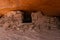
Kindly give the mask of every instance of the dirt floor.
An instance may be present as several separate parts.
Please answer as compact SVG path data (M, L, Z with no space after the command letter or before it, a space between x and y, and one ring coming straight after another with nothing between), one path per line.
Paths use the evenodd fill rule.
M25 23L21 23L21 18L19 18L23 16L20 15L20 12L12 12L14 11L10 12L11 13L13 14L6 15L0 18L0 40L60 40L60 29L59 29L56 27L60 25L59 23L60 23L56 17L52 17L42 16L40 14L40 18L37 19L40 19L32 23L27 23L29 24ZM39 12L38 11L38 13L39 13Z

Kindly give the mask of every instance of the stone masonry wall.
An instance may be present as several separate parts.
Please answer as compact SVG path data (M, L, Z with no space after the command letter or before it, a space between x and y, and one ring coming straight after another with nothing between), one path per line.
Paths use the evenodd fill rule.
M44 30L51 30L55 29L56 31L57 27L57 23L56 19L58 18L54 17L50 17L42 15L41 12L32 13L34 12L31 13L32 19L32 23L22 23L22 12L18 11L10 11L12 12L8 12L10 13L0 18L0 27L3 27L5 29L17 30L21 30L22 32L22 30L27 31L28 29L31 30L33 29L37 31Z

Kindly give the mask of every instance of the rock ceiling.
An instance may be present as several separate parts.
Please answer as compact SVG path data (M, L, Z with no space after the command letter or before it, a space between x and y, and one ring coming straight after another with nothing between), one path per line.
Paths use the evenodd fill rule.
M20 10L33 11L42 11L45 15L52 16L60 16L60 0L0 0L0 15L1 13L4 14L9 11L14 10Z

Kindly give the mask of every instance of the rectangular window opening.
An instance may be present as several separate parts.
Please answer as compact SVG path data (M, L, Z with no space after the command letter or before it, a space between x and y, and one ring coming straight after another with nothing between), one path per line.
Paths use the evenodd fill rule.
M22 21L22 23L32 23L32 20L31 13L23 13L22 16L23 16Z

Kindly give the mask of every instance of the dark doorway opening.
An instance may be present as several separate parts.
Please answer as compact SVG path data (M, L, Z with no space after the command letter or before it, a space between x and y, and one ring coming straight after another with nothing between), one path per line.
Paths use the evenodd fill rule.
M23 15L22 22L23 23L32 23L32 21L31 12L25 11L23 11L22 17Z

